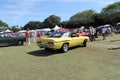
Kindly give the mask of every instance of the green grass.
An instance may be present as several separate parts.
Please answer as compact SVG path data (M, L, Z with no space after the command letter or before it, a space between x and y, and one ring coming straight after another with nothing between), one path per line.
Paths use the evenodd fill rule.
M33 42L31 46L14 46L4 47L0 47L0 80L120 80L120 48L119 50L120 44L120 35L115 35L113 36L108 36L106 40L102 40L102 37L99 37L96 42L88 42L88 46L86 48L82 47L78 47L70 49L66 54L64 53L59 53L59 51L46 51L43 49L39 49L39 47L35 44Z

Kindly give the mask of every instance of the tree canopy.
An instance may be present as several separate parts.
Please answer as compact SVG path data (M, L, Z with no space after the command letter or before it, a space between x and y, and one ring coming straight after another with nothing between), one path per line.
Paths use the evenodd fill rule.
M95 13L95 11L93 10L85 10L87 11L80 12L72 16L70 19L71 22L78 22L75 24L81 24L85 25L90 24L94 22L93 17L93 16Z
M55 25L59 25L61 20L61 18L55 15L52 15L50 16L43 21L45 22L43 22L45 27L53 28Z
M8 24L0 20L0 26L8 27Z
M115 13L120 12L120 2L116 2L112 4L111 4L106 7L102 9L101 13L106 14L111 14Z
M105 15L105 21L106 23L110 23L114 25L118 22L120 22L120 1L118 2L114 2L116 3L111 4L106 7L102 9L101 14Z
M43 27L43 23L39 21L31 21L27 23L24 27L24 29L28 29L26 28L33 29L39 29Z

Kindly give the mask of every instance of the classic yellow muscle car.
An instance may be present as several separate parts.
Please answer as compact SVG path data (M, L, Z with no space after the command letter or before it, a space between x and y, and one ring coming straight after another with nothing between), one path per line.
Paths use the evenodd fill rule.
M87 46L87 42L89 39L89 37L85 36L80 36L76 33L66 32L55 32L51 33L48 37L44 38L38 38L37 43L37 45L41 48L45 48L45 50L50 50L51 49L55 50L59 49L63 52L67 52L70 47L75 47L76 46L83 45L85 48Z

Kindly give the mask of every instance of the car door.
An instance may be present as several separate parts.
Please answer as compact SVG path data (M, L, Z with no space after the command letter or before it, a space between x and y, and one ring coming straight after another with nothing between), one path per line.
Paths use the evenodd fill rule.
M76 36L78 37L73 37L73 41L74 45L72 46L77 46L81 44L80 37Z
M1 37L0 40L0 46L5 46L9 44L9 41L7 37L5 36L3 37Z
M0 46L4 46L5 45L4 38L5 37L0 36Z
M5 46L13 44L15 42L13 37L9 36L3 36L5 37L1 37L0 40L0 46Z
M73 37L69 37L71 38L69 44L70 48L71 47L79 45L80 41L79 40L79 36L71 36Z

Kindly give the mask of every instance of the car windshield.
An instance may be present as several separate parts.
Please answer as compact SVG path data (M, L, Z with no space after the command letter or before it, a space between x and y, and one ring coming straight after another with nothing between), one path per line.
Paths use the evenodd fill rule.
M52 33L47 37L51 38L49 37L55 38L59 38L66 32L54 32Z

